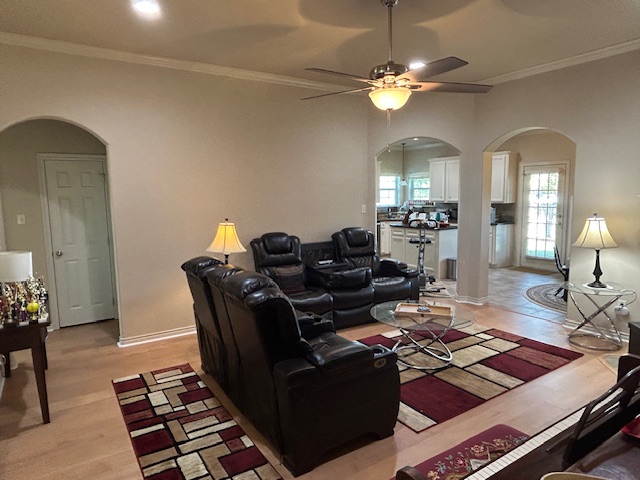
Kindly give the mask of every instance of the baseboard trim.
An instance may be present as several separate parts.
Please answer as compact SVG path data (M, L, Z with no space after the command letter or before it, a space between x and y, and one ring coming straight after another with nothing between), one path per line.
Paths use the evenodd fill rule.
M489 297L478 298L462 296L456 296L455 301L459 303L463 303L481 306L487 304L489 301Z
M156 333L148 334L125 338L121 338L117 343L118 347L127 347L147 343L166 340L169 339L187 335L195 334L196 330L195 326L190 326Z

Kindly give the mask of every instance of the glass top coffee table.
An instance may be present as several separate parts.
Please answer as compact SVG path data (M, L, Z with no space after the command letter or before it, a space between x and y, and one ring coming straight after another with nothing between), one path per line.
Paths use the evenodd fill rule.
M373 318L379 322L397 329L401 335L392 349L398 353L398 362L407 367L422 370L433 370L442 368L450 364L453 358L453 354L442 339L447 332L453 328L463 328L474 323L473 314L468 310L449 303L437 301L422 302L392 301L379 304L372 307L370 312ZM432 312L426 311L397 314L396 307L401 303L428 307ZM438 311L449 308L451 316L439 315Z

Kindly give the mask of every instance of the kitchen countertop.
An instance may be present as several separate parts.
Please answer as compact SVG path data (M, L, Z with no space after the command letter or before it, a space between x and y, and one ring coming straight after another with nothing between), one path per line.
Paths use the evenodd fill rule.
M457 224L450 224L449 226L445 227L427 227L424 229L429 230L454 230L458 228ZM400 223L390 223L390 227L397 228L417 229L416 227L412 227L408 225Z

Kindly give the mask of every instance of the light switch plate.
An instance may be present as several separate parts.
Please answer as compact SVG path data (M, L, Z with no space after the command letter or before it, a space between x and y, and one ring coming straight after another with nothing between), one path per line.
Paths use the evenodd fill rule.
M25 225L26 223L26 216L23 214L18 214L17 217L17 224L20 225Z

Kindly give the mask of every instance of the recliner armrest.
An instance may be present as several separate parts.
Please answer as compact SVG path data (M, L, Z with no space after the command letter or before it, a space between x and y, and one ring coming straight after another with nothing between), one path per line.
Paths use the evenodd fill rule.
M379 345L367 346L359 342L347 340L335 334L323 334L322 337L331 341L330 337L334 337L340 344L334 345L311 346L314 351L303 356L284 360L274 366L274 373L278 381L291 386L298 384L310 385L311 378L321 379L326 373L325 381L331 382L343 380L351 376L360 377L365 369L371 371L385 368L397 363L397 354L386 347Z
M361 365L370 364L373 357L373 351L368 347L358 342L342 342L332 345L326 344L319 348L314 348L313 352L308 353L305 357L311 364L317 367L325 373L338 371L347 368L353 368L357 365Z
M318 336L323 333L335 333L335 326L332 320L323 317L312 313L307 313L301 314L301 312L296 312L298 322L302 337L307 340Z
M351 267L347 265L341 265L334 268L322 268L320 269L308 268L308 275L313 284L325 289L361 288L370 285L372 278L372 273L370 268L366 267Z
M391 259L387 258L380 261L380 271L383 276L400 276L408 278L415 277L418 275L418 270L413 268L408 267L406 263L401 262L395 259Z

